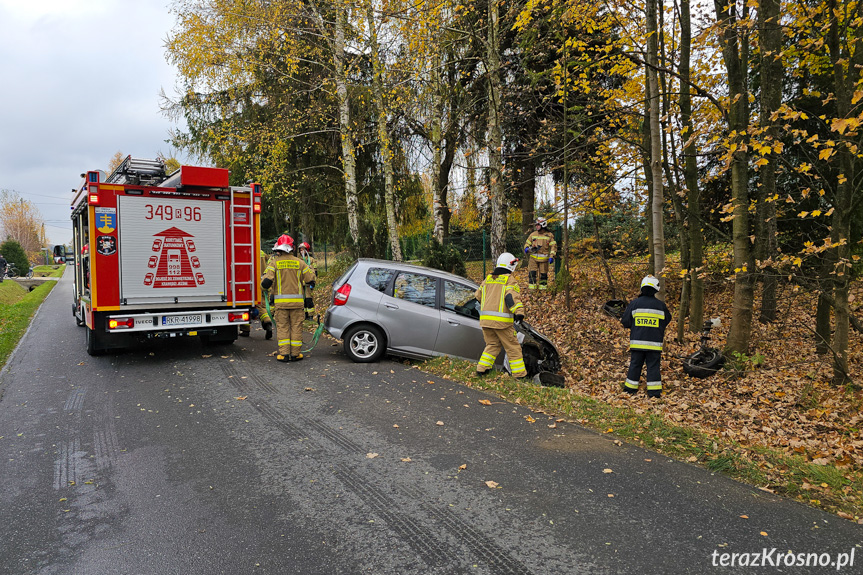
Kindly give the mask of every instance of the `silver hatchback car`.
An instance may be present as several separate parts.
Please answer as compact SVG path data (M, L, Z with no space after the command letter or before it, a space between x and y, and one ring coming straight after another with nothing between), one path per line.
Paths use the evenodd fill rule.
M324 320L324 327L331 335L344 341L344 351L354 362L375 362L386 353L417 359L443 355L475 360L479 358L485 346L479 319L479 303L474 296L478 286L465 278L431 268L383 260L360 259L334 283L332 301ZM560 371L559 354L552 343L523 322L516 326L529 376L546 373L541 382L547 385L558 385L556 378L549 376ZM499 358L498 363L506 366L506 361Z

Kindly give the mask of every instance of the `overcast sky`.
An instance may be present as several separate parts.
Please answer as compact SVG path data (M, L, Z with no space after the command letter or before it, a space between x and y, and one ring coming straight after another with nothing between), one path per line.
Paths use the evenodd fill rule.
M14 190L37 206L45 220L47 237L51 243L65 243L71 240L70 208L71 190L79 184L82 171L107 168L110 158L118 151L134 157L155 158L159 153L175 155L182 163L189 160L166 143L173 124L160 113L160 89L173 96L176 72L166 61L163 44L175 21L168 10L169 0L0 0L0 189Z

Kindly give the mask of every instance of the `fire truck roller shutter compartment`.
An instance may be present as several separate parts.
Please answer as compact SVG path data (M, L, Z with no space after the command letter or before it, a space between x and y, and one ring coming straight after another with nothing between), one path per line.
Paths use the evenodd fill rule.
M129 305L138 304L186 302L222 302L226 292L224 201L219 201L156 197L119 196L118 201L118 230L120 249L120 299Z

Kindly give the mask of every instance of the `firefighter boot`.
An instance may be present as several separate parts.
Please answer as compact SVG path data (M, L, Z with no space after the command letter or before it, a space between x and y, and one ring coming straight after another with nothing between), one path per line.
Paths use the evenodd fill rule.
M262 325L265 331L265 339L269 340L272 339L273 335L273 327L272 322L264 322Z
M301 353L300 353L297 355L290 356L290 361L299 361L303 359L304 359L304 355Z
M541 290L545 290L547 289L548 281L548 273L540 273L539 289Z
M528 273L528 288L532 290L537 288L537 271L531 270Z
M292 357L279 354L276 357L277 361L286 363L292 361Z

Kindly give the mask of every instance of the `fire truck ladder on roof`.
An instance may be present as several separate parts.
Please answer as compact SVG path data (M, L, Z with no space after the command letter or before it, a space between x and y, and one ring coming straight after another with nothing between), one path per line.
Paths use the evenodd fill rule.
M232 301L236 305L239 297L237 287L245 285L249 286L249 296L242 301L253 302L253 297L255 280L254 275L254 264L256 260L256 254L252 253L254 247L253 243L237 243L237 229L249 229L248 238L253 241L254 233L254 226L252 210L253 199L249 189L230 187L230 218L232 251L232 264L231 275L232 285L231 289ZM237 262L237 247L242 248L247 246L250 256L249 261ZM244 193L249 192L249 203L239 205L235 203L235 196L236 192ZM238 269L249 266L248 281L238 281ZM240 214L239 222L236 214ZM241 215L245 213L245 220Z
M158 185L158 183L165 179L167 169L164 160L160 159L153 160L145 159L137 159L127 156L115 170L105 179L105 183L116 184L143 185Z

